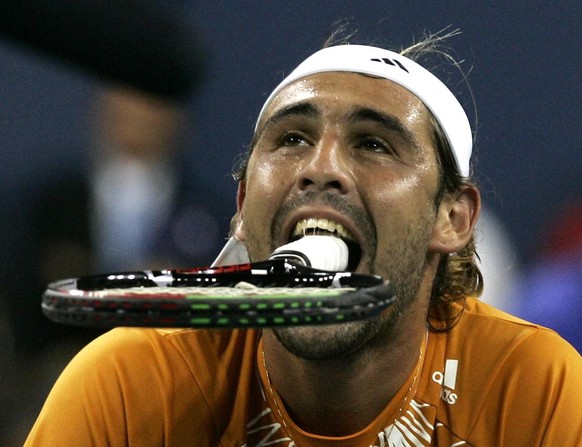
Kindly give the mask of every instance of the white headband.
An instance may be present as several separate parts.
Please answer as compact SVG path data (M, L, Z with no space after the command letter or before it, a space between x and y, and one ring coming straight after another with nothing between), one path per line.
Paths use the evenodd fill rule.
M402 86L417 96L432 113L439 123L450 145L459 170L463 177L468 178L470 174L470 160L472 149L472 133L469 121L463 108L451 91L437 77L415 62L397 53L380 48L360 45L338 45L319 50L304 61L278 85L268 98L262 108L257 121L257 125L270 102L284 87L301 78L318 73L340 71L366 74L388 79Z

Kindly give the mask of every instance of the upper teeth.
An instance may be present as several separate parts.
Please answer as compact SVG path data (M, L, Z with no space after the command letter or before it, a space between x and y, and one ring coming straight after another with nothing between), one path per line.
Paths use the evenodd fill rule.
M306 218L299 221L295 227L292 236L303 236L309 233L317 234L318 230L322 230L326 232L335 233L342 238L347 239L354 239L353 235L340 223L323 218Z

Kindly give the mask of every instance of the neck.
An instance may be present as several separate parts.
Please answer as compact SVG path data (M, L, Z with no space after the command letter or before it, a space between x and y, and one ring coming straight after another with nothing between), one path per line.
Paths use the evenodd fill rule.
M389 403L410 375L421 366L419 356L425 333L425 312L423 318L400 319L401 327L396 331L381 335L356 353L332 359L320 360L306 360L298 357L286 350L272 331L265 331L263 340L265 363L271 384L277 391L284 402L287 411L299 427L308 432L320 435L333 436L343 436L352 434L364 428L377 417Z

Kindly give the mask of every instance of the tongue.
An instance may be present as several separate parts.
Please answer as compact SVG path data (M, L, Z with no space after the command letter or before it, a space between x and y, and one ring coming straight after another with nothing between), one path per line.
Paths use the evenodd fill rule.
M300 264L318 269L332 271L342 271L346 269L348 264L349 253L348 248L344 241L336 237L319 235L307 235L298 240L285 245L276 249L269 259L277 259L284 258Z

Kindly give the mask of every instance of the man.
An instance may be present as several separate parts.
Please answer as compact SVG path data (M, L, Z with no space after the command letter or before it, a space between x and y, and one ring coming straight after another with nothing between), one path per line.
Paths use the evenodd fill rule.
M465 112L448 88L421 66L401 54L368 46L343 45L324 49L307 59L273 91L259 117L249 156L239 171L238 213L233 221L234 248L244 244L252 261L266 259L274 249L305 233L327 234L347 240L357 271L381 275L393 282L398 300L379 317L366 321L328 326L236 331L116 329L92 343L72 361L54 387L27 441L27 445L308 446L466 445L495 446L579 445L582 440L582 360L577 352L552 331L521 321L476 301L483 283L474 262L473 230L479 214L480 194L470 179L471 130ZM426 51L431 41L415 49Z

